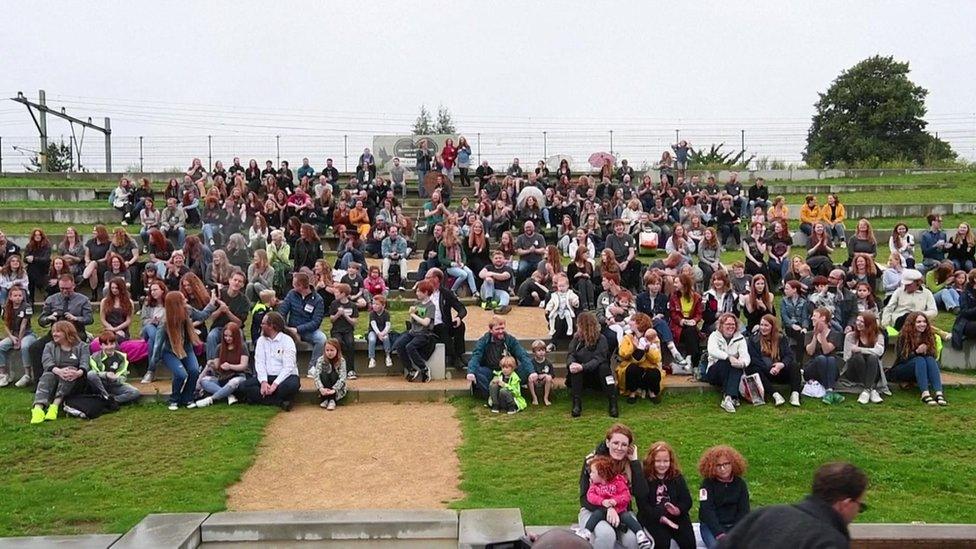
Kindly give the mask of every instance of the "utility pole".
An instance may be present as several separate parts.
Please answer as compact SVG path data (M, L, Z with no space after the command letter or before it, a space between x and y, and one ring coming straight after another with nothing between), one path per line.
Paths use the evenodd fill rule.
M347 145L348 135L344 135L343 137L344 141L344 172L348 172L348 154Z
M140 172L144 172L143 159L143 136L139 136L139 154L140 168Z
M212 135L208 135L208 171L213 171L212 146Z
M277 163L280 168L280 135L276 135L276 155Z
M111 131L110 120L107 116L104 120L104 127L100 127L92 123L91 118L85 121L66 114L63 108L61 112L51 110L46 103L46 94L45 90L39 90L39 98L38 102L31 101L24 96L22 92L18 92L16 97L11 100L25 105L39 133L41 149L38 153L38 159L41 171L48 171L49 165L47 156L48 142L48 136L46 120L46 115L49 114L66 120L71 124L78 124L85 128L91 129L105 134L105 146L106 172L111 172Z
M547 132L543 130L543 149L544 153L543 155L543 159L545 159L548 157L547 150Z
M609 131L610 143L610 150L609 152L612 156L613 154L613 130L611 130Z
M745 130L743 128L741 131L740 129L741 135L741 149L739 150L745 151L744 138L745 134Z
M675 142L676 144L680 142L680 136L679 138L680 132L680 130L679 129L675 129Z

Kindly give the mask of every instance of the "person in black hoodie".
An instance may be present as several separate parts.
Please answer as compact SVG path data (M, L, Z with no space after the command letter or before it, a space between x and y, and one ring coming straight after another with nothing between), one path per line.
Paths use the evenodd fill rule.
M750 357L752 362L760 371L760 375L764 382L788 383L790 387L790 404L796 407L800 406L800 392L802 388L803 381L799 366L795 360L789 338L784 336L780 329L778 319L773 315L767 314L760 319L757 332L752 335L747 342ZM787 401L776 391L771 394L776 407L783 405Z
M586 524L592 512L599 509L588 502L587 495L590 485L590 476L589 463L595 456L608 456L614 460L619 468L618 473L627 477L635 500L646 497L646 493L639 492L640 488L647 489L646 483L637 483L635 480L645 478L634 440L633 432L627 426L618 423L611 426L607 432L606 437L584 460L579 483L579 499L581 508L578 519L580 528ZM607 509L607 521L598 524L593 532L592 547L596 549L612 549L618 541L625 547L637 547L636 535L624 529L614 509Z
M792 549L808 549L825 547L842 549L850 547L850 535L847 526L867 507L863 500L868 484L868 479L865 473L850 463L837 462L824 464L814 473L811 494L798 504L772 506L757 510L744 518L720 541L720 547L743 549L788 547Z
M748 485L742 477L747 467L746 461L738 451L728 445L719 445L707 449L700 459L698 467L702 481L699 493L699 511L700 533L703 541L709 549L716 548L718 544L737 523L750 512Z
M680 470L674 450L667 442L659 441L652 445L643 462L644 477L634 480L634 494L638 508L638 519L653 539L655 547L670 548L673 540L680 549L695 549L696 539L690 516L692 501L687 484Z

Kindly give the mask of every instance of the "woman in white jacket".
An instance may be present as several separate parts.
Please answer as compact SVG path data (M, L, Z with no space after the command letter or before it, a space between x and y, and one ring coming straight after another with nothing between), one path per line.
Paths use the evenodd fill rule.
M708 366L705 376L705 381L723 389L723 399L720 405L722 409L733 414L739 397L739 383L743 374L759 373L757 368L750 368L751 362L746 339L740 332L738 318L730 313L724 313L718 318L716 330L712 332L707 341ZM764 378L764 385L769 384Z

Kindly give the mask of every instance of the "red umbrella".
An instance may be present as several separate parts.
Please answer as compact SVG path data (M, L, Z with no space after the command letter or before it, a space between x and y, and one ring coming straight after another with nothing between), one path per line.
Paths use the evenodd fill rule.
M615 157L611 154L607 152L598 152L593 154L589 157L588 161L590 165L596 168L602 168L608 160L612 166L615 162Z

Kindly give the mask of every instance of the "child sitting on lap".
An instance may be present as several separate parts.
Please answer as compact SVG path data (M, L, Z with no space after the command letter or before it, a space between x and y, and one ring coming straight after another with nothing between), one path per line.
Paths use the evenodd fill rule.
M586 497L589 504L601 507L592 513L588 521L576 534L590 542L593 538L593 531L600 522L605 521L609 510L614 509L619 516L620 524L635 534L640 548L645 549L653 546L634 514L629 509L631 494L625 476L616 471L613 460L608 456L597 456L589 464L590 484Z

